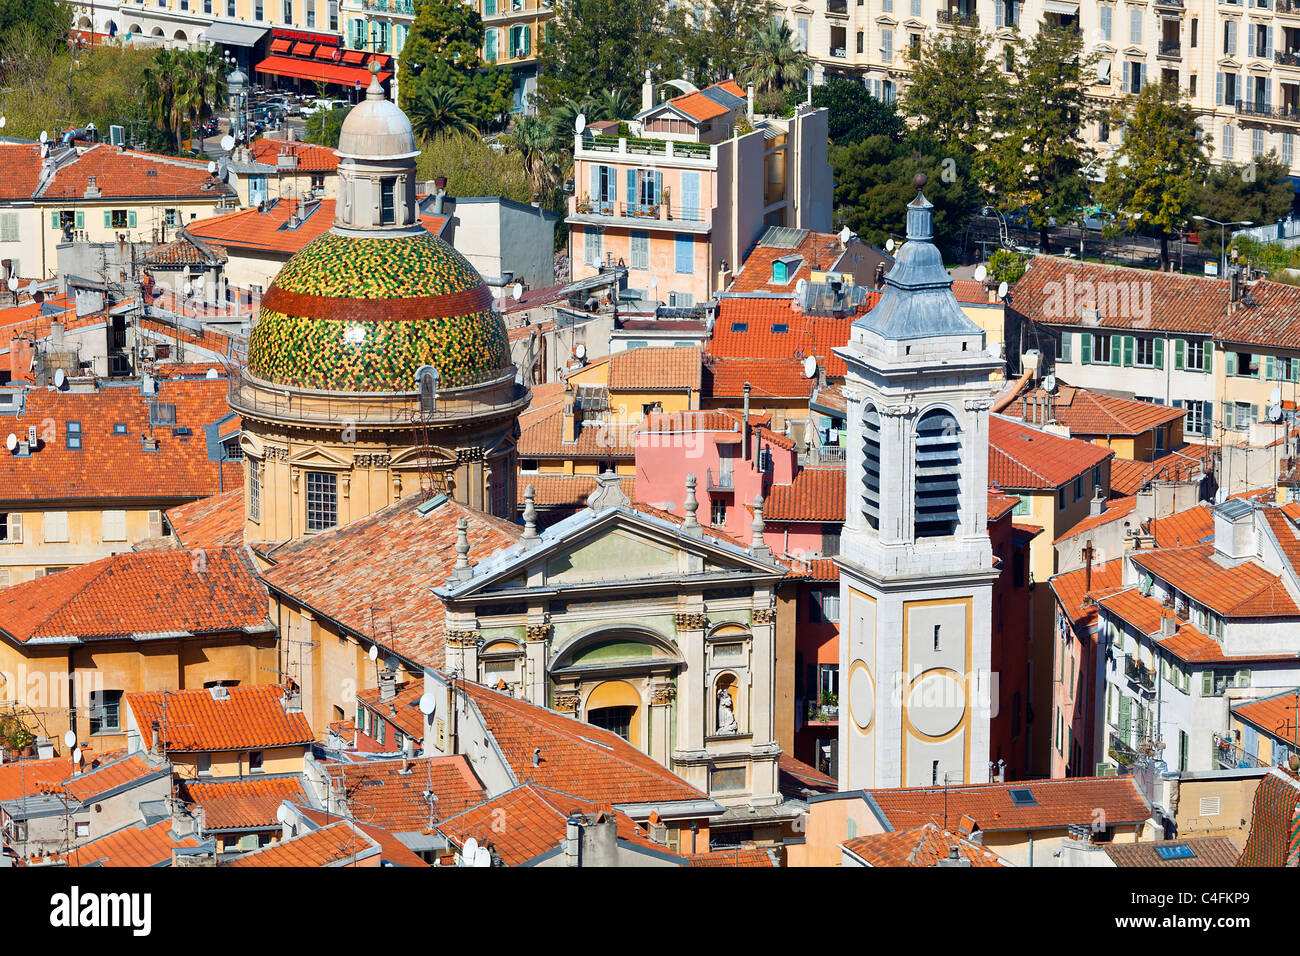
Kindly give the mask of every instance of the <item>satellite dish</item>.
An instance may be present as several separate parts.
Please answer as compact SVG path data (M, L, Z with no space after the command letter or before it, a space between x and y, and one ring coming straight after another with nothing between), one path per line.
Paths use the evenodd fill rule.
M69 729L65 734L63 739L65 746L70 749L75 747L77 742L77 736L74 730Z
M479 846L474 856L472 865L477 868L487 868L491 866L492 857L491 852L486 846Z
M82 757L82 750L78 747L73 750L72 755L72 759L75 764L80 764Z
M373 662L377 660L379 655L379 650L377 645L372 644L368 652L369 659Z
M847 244L852 237L852 232L846 224L840 231L839 236L841 242Z
M983 283L987 277L987 269L985 265L981 264L976 269L974 273L974 280Z
M585 359L587 352L585 345L582 344L578 344L575 349L575 355L580 359Z
M1043 389L1049 393L1053 393L1056 389L1057 383L1054 374L1050 374L1045 377L1042 383Z
M579 134L584 132L586 125L586 120L585 113L580 112L575 119L575 132Z
M1280 404L1282 396L1280 387L1274 387L1270 393L1269 402L1272 405Z
M211 380L215 380L219 378L218 374L217 369L213 368L208 368L206 375L206 379Z
M216 162L211 160L208 164L208 172L211 174L215 174L218 168Z
M11 292L17 292L19 285L18 278L11 276L6 283Z
M40 143L45 144L48 140L48 134L46 130L42 130L40 134L39 139Z
M205 277L202 275L198 275L193 281L193 285L196 290L202 290L205 285Z
M471 837L464 842L461 855L468 865L475 865L474 862L476 860L479 847L478 841L475 838Z
M801 297L803 296L807 287L807 281L803 278L799 278L796 283L795 290L796 296Z
M25 291L30 295L34 295L37 290L37 282L34 280L32 280L27 287Z
M430 693L426 693L419 699L419 708L422 714L426 716L432 716L436 710L436 697Z
M7 120L5 116L0 116L0 128L4 128L6 124Z
M891 237L886 244L886 250L891 253L895 251L896 245L893 239Z
M658 281L657 277L652 276L650 280L650 286L652 290L657 289Z
M1006 296L1009 290L1009 284L1005 281L1001 281L998 287L997 293L998 299L1005 299Z
M236 142L233 136L228 134L223 136L220 142L220 148L224 151L229 152L235 147Z
M809 354L805 359L803 365L805 377L811 379L817 376L817 362L815 356Z
M995 359L1000 359L1002 356L1002 344L996 342L989 345L986 350L989 356Z
M190 282L186 282L183 287L183 292L186 297L191 296L193 292L193 287Z
M287 825L293 822L294 815L283 803L277 808L276 817L277 821L283 825Z
M9 433L6 439L6 447L11 453L17 447L18 441L17 435L13 433Z
M514 299L519 300L524 292L523 287L521 283L516 282L512 288L511 292Z
M1268 410L1268 414L1270 421L1277 422L1281 420L1283 414L1283 410L1280 404L1270 404Z
M58 368L55 372L54 379L55 389L61 389L65 383L66 379L66 374L62 368Z

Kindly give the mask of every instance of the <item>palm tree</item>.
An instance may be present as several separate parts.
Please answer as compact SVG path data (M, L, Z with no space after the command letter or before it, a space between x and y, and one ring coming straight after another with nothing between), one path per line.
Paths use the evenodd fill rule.
M567 136L567 141L571 142L576 123L576 119L579 114L584 114L589 118L595 107L595 102L589 95L578 100L568 97L551 111L549 119L553 129L557 131L557 138L563 139Z
M626 92L619 89L606 89L593 100L590 105L591 113L587 119L619 121L628 119L633 112L630 100Z
M437 86L424 89L412 102L410 111L412 124L415 134L425 140L431 140L445 132L465 132L478 136L479 132L472 120L468 105L461 93L449 87Z
M801 52L795 50L793 33L784 21L774 18L751 37L745 72L746 81L753 83L759 92L773 92L804 81L808 58Z
M556 143L556 130L551 122L538 116L522 115L516 117L510 138L514 147L520 153L525 169L538 193L543 193L553 185L553 168Z

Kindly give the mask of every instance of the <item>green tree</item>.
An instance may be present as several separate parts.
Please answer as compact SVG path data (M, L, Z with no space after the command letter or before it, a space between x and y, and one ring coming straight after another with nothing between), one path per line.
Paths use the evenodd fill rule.
M47 48L52 48L63 43L67 38L72 22L71 5L53 0L0 0L0 38L15 29L23 27L30 28L42 41Z
M516 116L509 140L510 144L520 155L524 168L539 195L546 195L553 190L558 170L556 159L558 145L555 127L547 120L538 116Z
M681 4L666 12L661 37L655 57L664 78L682 77L700 87L731 78L741 78L748 64L752 37L765 26L770 17L768 0L708 0L697 5Z
M477 126L486 127L512 108L511 83L508 71L484 64L480 55L484 34L481 18L473 6L456 0L418 0L414 21L399 57L398 75L402 109L413 111L429 90L444 88L463 100L467 112Z
M745 81L754 83L756 91L767 93L783 91L792 86L803 84L809 63L807 55L794 49L794 35L784 20L774 18L769 20L750 38L744 72Z
M885 135L876 135L846 146L835 145L829 153L836 181L835 194L837 217L866 241L882 246L890 237L901 238L906 234L906 206L915 196L914 175L924 171L928 180L924 193L935 207L935 238L938 246L951 248L959 239L972 210L979 203L979 191L971 174L970 159L964 156L948 158L936 142L921 139L917 144L896 141Z
M328 111L318 110L306 118L305 140L310 143L337 148L343 122L351 111L351 107L337 106Z
M1294 194L1287 167L1278 160L1275 150L1243 164L1227 164L1212 167L1193 201L1195 213L1223 222L1250 221L1257 225L1270 225L1287 217L1291 211ZM1205 223L1200 230L1201 247L1216 257L1220 255L1220 230Z
M834 145L850 145L874 135L884 135L894 140L900 140L907 128L895 104L883 102L872 95L862 83L827 75L826 82L813 88L812 103L814 108L828 108L828 137Z
M432 139L445 132L458 132L478 135L470 112L470 108L464 96L450 87L441 86L425 88L409 105L408 112L415 134L422 140Z
M921 45L919 56L914 63L911 81L903 97L903 110L916 121L917 127L944 144L957 144L970 154L988 144L988 133L996 107L1004 100L1007 92L1006 76L995 59L990 58L991 36L972 29L936 33Z
M1168 238L1171 232L1183 228L1196 209L1195 204L1208 169L1208 138L1201 138L1193 109L1181 96L1175 84L1149 84L1124 104L1127 125L1123 144L1111 154L1101 193L1104 205L1129 229L1140 224L1155 231L1161 239L1161 268L1169 266Z
M1008 249L996 249L989 258L988 267L988 274L991 281L999 283L1003 281L1013 284L1022 277L1026 269L1027 262L1026 258Z
M1097 112L1087 98L1099 57L1097 53L1085 54L1082 33L1067 29L1042 27L1029 42L1014 47L1013 81L995 107L993 127L997 132L980 158L983 173L1001 207L1006 211L1023 210L1039 233L1042 250L1048 251L1048 229L1053 220L1075 219L1078 209L1086 204L1090 187L1084 170L1093 154L1083 138L1083 131Z
M447 176L449 192L454 196L498 196L525 203L530 203L535 191L519 152L497 149L476 136L458 132L445 132L421 144L421 154L417 159L417 174L421 180L430 180L440 176Z
M550 114L567 101L583 102L593 90L617 90L634 102L639 102L639 91L645 70L657 65L654 55L662 45L661 39L666 7L660 0L556 0L553 17L544 40L538 46L539 73L537 94L539 110Z

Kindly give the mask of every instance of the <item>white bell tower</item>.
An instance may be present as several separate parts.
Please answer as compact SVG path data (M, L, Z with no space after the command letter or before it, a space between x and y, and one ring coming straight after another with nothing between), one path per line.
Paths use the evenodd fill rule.
M926 178L917 174L917 196L907 208L907 235L878 304L854 324L849 344L837 352L847 362L847 512L841 543L841 629L840 790L987 781L991 708L997 700L990 668L992 582L996 577L987 530L989 374L1002 365L985 351L984 333L958 307L940 252L933 244L933 208L921 192Z

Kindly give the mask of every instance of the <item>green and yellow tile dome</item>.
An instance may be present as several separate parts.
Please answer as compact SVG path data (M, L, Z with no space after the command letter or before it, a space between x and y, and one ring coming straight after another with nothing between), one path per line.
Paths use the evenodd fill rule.
M467 386L498 378L511 366L505 326L480 275L463 256L444 241L424 231L395 237L358 237L329 232L315 239L289 260L265 294L249 344L248 369L263 380L294 387L345 392L413 391L417 368L427 364L438 369L440 389Z

